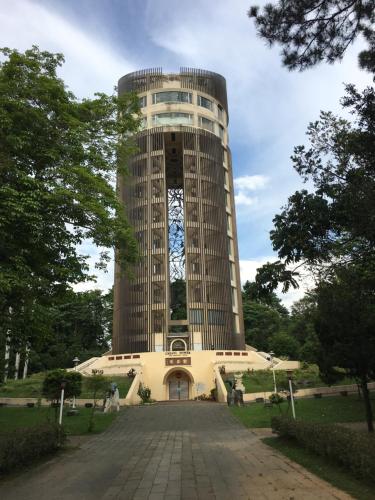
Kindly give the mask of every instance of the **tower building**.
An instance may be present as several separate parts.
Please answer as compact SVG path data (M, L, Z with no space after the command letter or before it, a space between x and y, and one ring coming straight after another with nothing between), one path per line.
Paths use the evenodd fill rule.
M118 93L134 91L139 95L142 114L142 129L137 135L138 152L128 161L128 176L118 179L119 193L138 242L140 259L129 275L120 275L116 270L112 354L161 351L192 351L226 349L240 350L245 348L231 157L228 141L228 108L225 78L218 74L203 70L183 68L177 74L164 74L160 68L137 71L123 76L118 83Z

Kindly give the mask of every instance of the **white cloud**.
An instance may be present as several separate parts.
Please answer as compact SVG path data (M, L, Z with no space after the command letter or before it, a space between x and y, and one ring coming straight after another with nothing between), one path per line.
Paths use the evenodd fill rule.
M247 176L238 177L234 179L234 186L240 190L255 190L260 189L266 186L269 182L269 178L263 175L245 175Z
M258 198L256 197L251 197L244 193L245 192L240 191L239 193L235 195L235 200L236 206L253 206L258 203Z
M281 65L280 47L269 48L256 34L254 22L245 15L249 7L249 0L217 0L213 8L212 2L197 0L190 2L187 10L185 3L176 2L171 10L169 0L154 0L148 2L146 14L150 36L155 44L169 52L169 60L182 66L200 67L220 73L227 79L230 122L229 126L230 140L234 160L233 169L237 178L245 178L254 174L270 178L256 204L244 189L237 194L238 235L241 255L250 260L254 255L265 254L271 251L268 232L272 227L272 219L293 192L302 186L301 180L291 166L290 156L295 146L306 142L305 132L309 122L318 119L320 110L329 110L342 113L339 101L344 92L343 82L354 82L361 88L371 83L371 76L358 68L357 56L362 44L360 40L349 48L341 64L328 65L323 63L305 72L290 72Z
M1 45L24 50L34 45L39 45L41 49L56 52L62 52L65 56L66 62L59 72L74 93L80 97L85 97L98 91L111 93L118 79L126 73L134 69L133 65L121 54L116 53L107 43L99 39L95 33L91 34L85 32L79 24L75 26L53 11L27 0L17 0L3 3L3 7L0 11Z

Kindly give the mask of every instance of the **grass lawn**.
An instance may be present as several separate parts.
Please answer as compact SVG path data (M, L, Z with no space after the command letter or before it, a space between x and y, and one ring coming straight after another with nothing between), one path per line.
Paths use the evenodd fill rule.
M316 475L342 490L344 490L358 500L374 500L374 493L375 483L367 483L354 477L346 470L320 456L314 454L300 446L291 440L271 437L262 439L264 443L280 452L290 459L294 461Z
M32 397L37 398L42 397L41 394L42 386L45 375L45 373L36 373L24 380L8 380L5 385L0 386L0 397ZM122 398L126 397L128 391L133 380L125 376L113 376L111 377L106 377L108 380L108 385L111 382L116 382L119 388L120 397ZM83 377L82 392L79 397L88 399L92 398L92 394L86 389L86 384L87 377Z
M33 426L50 420L54 422L55 409L48 407L36 407L32 408L18 407L4 407L0 409L0 432L5 433L23 427L23 428ZM86 434L90 416L92 409L86 408L79 408L79 416L67 417L66 414L67 409L64 409L63 421L63 425L68 435L79 435ZM109 413L107 414L95 414L94 419L94 433L99 433L105 430L113 421L116 417L118 413Z
M301 399L296 401L296 415L298 419L304 419L314 422L337 423L365 421L365 412L363 400L359 399L357 395L351 395L346 397L338 396L324 397L321 399ZM262 403L253 403L244 407L229 407L234 414L246 427L255 428L270 427L270 423L271 417L281 415L277 407L266 408ZM284 414L287 410L288 404L285 402L281 404L281 409ZM375 395L372 395L372 401L375 401Z
M242 379L246 393L263 392L274 391L273 375L271 370L258 370L250 373L245 372ZM327 386L321 380L319 376L318 367L314 365L310 365L306 368L302 368L293 372L293 378L296 385L301 389L319 387ZM286 378L285 370L275 370L276 384L279 382L285 382ZM346 385L355 383L352 379L346 378L335 385Z

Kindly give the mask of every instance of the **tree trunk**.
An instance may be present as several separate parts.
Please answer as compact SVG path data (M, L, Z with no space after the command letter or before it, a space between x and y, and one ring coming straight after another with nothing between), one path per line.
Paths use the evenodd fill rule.
M374 432L373 417L372 408L371 406L370 395L367 384L367 380L365 378L361 383L363 398L365 406L366 413L366 417L368 429L369 432Z

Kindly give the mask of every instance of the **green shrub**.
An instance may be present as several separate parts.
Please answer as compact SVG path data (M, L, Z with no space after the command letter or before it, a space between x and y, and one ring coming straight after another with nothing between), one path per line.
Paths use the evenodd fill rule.
M360 432L345 428L339 425L315 423L297 420L293 420L285 417L273 417L271 421L272 428L279 436L294 439L304 447L317 454L327 458L349 469L356 475L373 481L375 474L375 437L364 432Z
M280 405L284 400L284 399L280 394L276 393L272 393L269 397L269 401L274 405Z
M150 396L151 398L151 390L147 387L140 383L139 388L137 394L138 394L142 401L142 403L147 403L151 401Z
M37 460L44 456L57 450L64 441L66 436L62 428L54 424L46 423L42 425L26 428L18 429L5 434L0 434L0 474L7 473Z
M72 397L81 395L82 379L82 375L78 372L72 371L68 372L63 369L57 369L47 373L44 379L42 389L42 393L49 401L59 401L61 394L61 385L64 380L66 384L64 391L64 400Z

